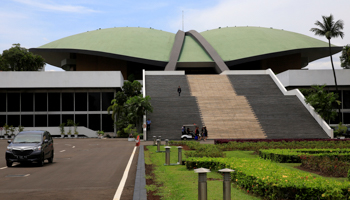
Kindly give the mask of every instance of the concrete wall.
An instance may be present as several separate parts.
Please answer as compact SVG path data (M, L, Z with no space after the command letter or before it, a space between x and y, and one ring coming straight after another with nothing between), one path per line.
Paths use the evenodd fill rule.
M120 71L102 71L80 72L73 71L57 72L19 72L0 72L0 88L10 89L17 88L119 88L123 86L124 79Z
M82 54L77 54L76 63L76 71L121 71L123 75L124 79L127 79L127 61L110 58L105 57L97 56Z
M284 87L308 86L315 85L321 85L325 84L329 86L334 86L335 84L332 70L288 70L277 75L278 79L280 80ZM349 86L350 84L350 70L344 69L338 69L340 70L335 70L336 72L337 82L339 86Z

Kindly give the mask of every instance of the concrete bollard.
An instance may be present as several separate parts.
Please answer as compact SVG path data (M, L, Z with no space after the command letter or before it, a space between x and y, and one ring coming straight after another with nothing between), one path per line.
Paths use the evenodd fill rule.
M233 172L234 170L226 168L224 169L219 170L220 173L221 171L224 175L223 185L223 200L231 200L231 179L230 172Z
M161 151L160 150L160 141L161 140L157 139L157 152Z
M166 146L164 147L166 151L165 156L165 165L170 165L170 148L172 147L168 146Z
M168 143L169 145L169 140L167 139L165 139L165 146L169 146Z
M176 147L178 148L178 163L176 164L182 165L182 148L184 147L181 146Z
M160 146L161 144L161 136L158 136L159 142L160 140Z
M211 172L210 171L209 169L204 168L200 168L198 169L194 169L195 173L198 173L198 200L207 200L207 173Z
M153 137L153 144L155 147L156 143L156 138L158 137L154 136Z

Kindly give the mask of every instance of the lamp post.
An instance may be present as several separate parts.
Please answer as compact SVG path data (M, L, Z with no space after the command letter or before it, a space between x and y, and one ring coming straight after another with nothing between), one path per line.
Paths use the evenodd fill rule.
M198 169L194 169L195 173L198 173L198 200L207 200L207 173L211 172L210 171L209 169L204 168L200 168Z
M184 147L181 146L176 147L178 148L178 163L176 164L182 165L182 148Z
M166 151L165 156L165 165L170 165L170 148L172 147L168 146L166 146L164 147Z
M155 147L156 143L156 138L158 137L154 136L153 137L153 144Z
M157 152L160 152L160 141L161 140L157 139Z
M226 168L224 169L219 170L219 172L222 172L224 177L223 184L223 200L231 200L231 179L230 172L233 172L234 170Z

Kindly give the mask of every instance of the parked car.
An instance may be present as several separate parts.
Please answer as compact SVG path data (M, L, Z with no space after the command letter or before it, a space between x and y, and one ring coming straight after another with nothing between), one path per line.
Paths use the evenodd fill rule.
M53 163L54 154L54 150L53 139L48 131L24 131L17 134L13 141L9 140L8 143L10 143L7 148L6 155L6 163L8 167L12 167L13 162L27 163L28 162L37 162L39 166L43 166L46 159L47 159L49 163Z

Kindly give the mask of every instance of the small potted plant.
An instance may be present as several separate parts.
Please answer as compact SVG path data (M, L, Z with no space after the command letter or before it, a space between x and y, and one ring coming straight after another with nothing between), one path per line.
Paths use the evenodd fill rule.
M75 138L78 138L78 134L79 134L77 130L79 123L74 123L74 132Z
M11 135L11 138L13 138L15 137L15 133L16 129L15 126L14 128L12 124L9 128L9 129L11 133L10 137Z
M98 130L97 132L98 138L103 139L104 133L104 131L102 130Z
M66 123L61 123L59 126L60 131L61 135L61 138L64 138L65 132L65 128L64 130L65 124Z
M9 132L9 127L5 122L5 125L3 127L5 132L4 135L5 139L8 139L9 134L10 130Z
M67 126L69 126L69 131L67 132L68 138L70 138L72 133L71 128L74 124L74 121L70 119L68 119L67 122Z
M20 125L19 127L18 125L18 133L22 132L24 130L24 126Z

